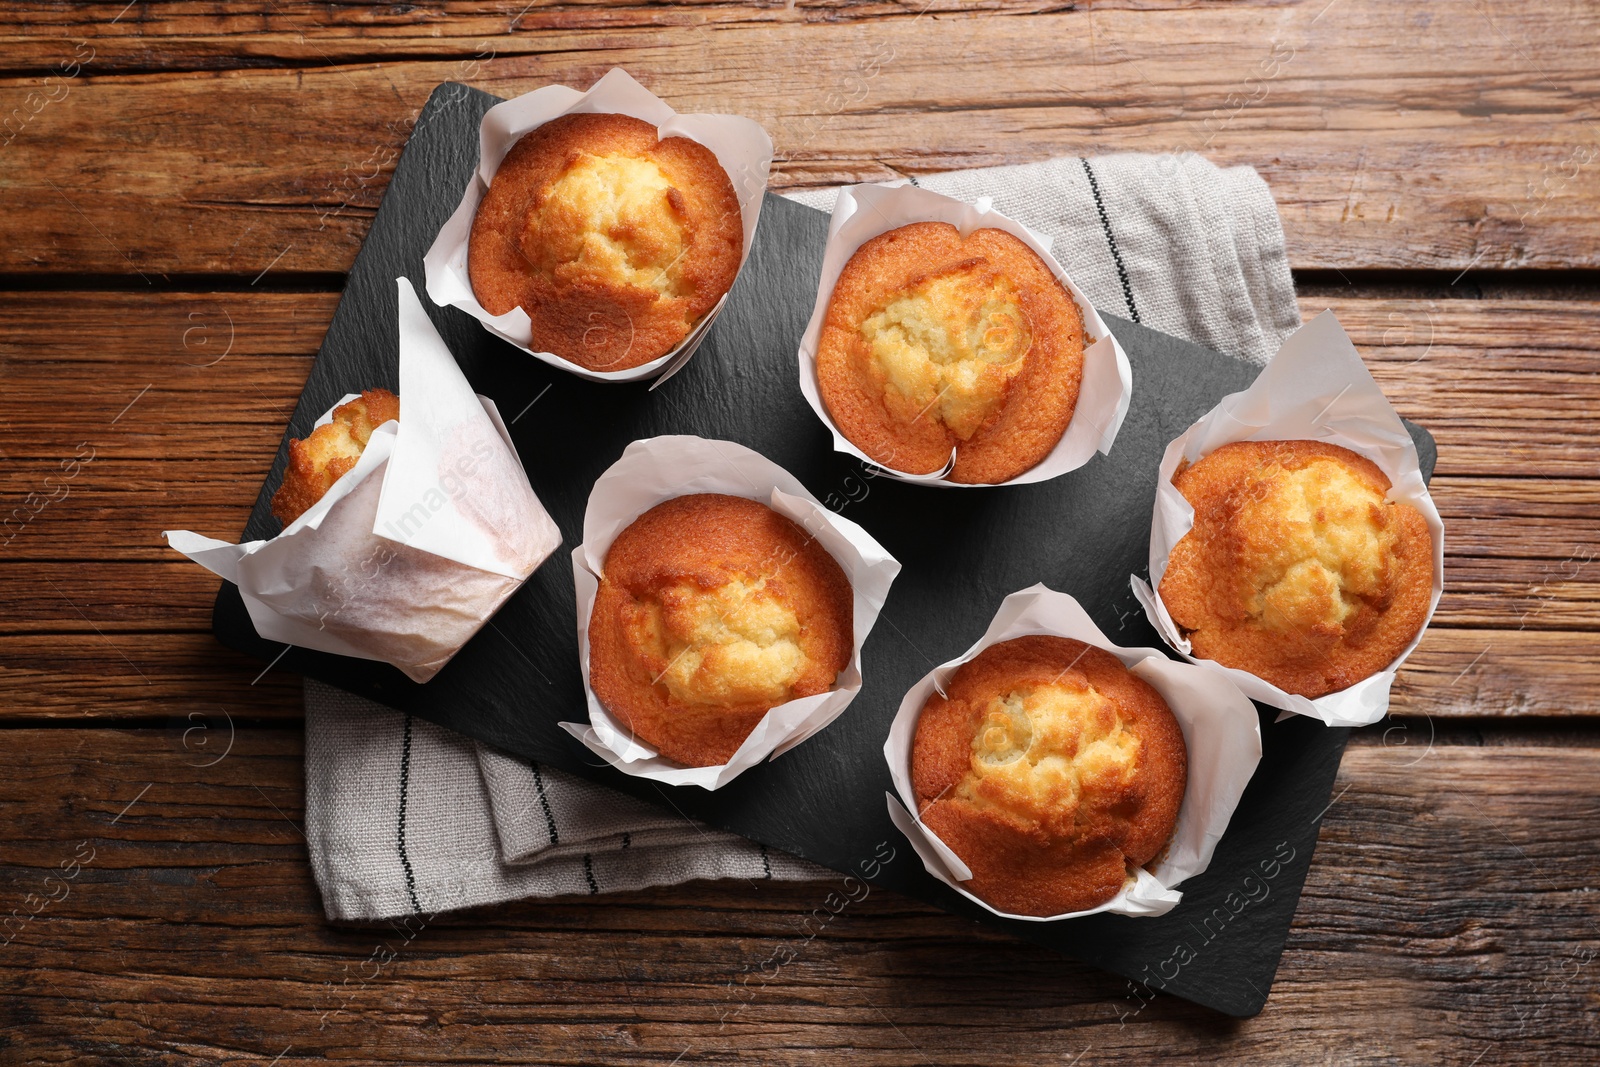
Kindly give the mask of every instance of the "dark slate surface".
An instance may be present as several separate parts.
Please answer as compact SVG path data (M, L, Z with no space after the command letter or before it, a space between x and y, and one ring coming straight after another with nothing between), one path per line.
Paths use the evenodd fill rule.
M422 255L456 204L476 162L476 121L497 98L449 83L437 89L411 135L285 436L304 436L316 417L347 391L396 383L396 276L409 276L475 389L494 398L508 422L533 484L567 541L442 673L423 687L384 665L294 649L279 664L565 771L593 778L715 825L924 900L1225 1013L1244 1017L1259 1012L1271 985L1349 731L1260 709L1265 755L1207 872L1183 884L1184 903L1160 919L1101 916L1053 924L1000 921L932 879L887 818L884 794L892 788L880 750L901 695L932 666L959 654L981 634L1004 595L1039 581L1075 595L1110 637L1123 645L1161 645L1129 591L1128 574L1144 571L1157 467L1163 446L1224 395L1250 383L1253 366L1105 314L1132 360L1135 398L1114 450L1077 472L1045 483L1004 489L938 490L864 477L861 465L838 454L798 390L795 352L815 295L828 217L768 194L754 250L708 340L685 369L654 394L641 385L595 385L540 364L492 337L462 312L430 306L423 292ZM865 688L844 715L821 734L715 793L633 780L601 765L554 724L586 717L577 662L570 550L580 540L583 509L592 483L632 440L665 433L692 433L746 443L793 472L820 498L873 533L905 566L864 652ZM234 586L223 586L214 625L222 642L270 661L283 649L256 637ZM278 531L267 504L281 477L286 443L255 505L245 538L270 537ZM1436 454L1427 431L1411 427L1429 474Z

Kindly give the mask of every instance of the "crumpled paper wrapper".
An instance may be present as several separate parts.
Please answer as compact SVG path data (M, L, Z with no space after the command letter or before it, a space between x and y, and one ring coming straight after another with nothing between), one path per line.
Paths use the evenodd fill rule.
M752 766L788 751L828 725L846 709L862 687L861 649L878 616L901 565L859 525L828 510L792 475L755 451L735 443L690 436L664 436L633 442L597 481L587 502L583 543L573 551L580 661L590 716L590 723L564 723L560 725L608 764L627 774L672 785L695 785L710 790L718 789ZM589 686L589 624L606 556L614 539L643 512L667 499L699 493L717 493L759 500L803 527L835 558L852 585L854 643L851 658L832 690L773 706L726 764L706 767L685 767L661 757L607 710Z
M1074 598L1038 584L1007 596L982 638L959 658L936 667L905 694L883 749L898 796L886 794L890 817L914 847L930 874L997 916L1026 921L1055 921L1106 912L1129 916L1165 915L1183 898L1174 886L1205 870L1261 757L1259 718L1253 705L1227 680L1201 668L1172 660L1155 648L1124 648L1109 641ZM968 892L961 884L972 876L969 867L920 818L911 773L911 749L922 708L936 689L942 694L957 668L993 644L1031 634L1049 634L1081 641L1115 654L1130 671L1154 687L1167 702L1182 729L1188 752L1188 784L1170 845L1154 865L1142 870L1117 896L1094 909L1045 917L1004 913Z
M744 236L741 268L750 253L774 151L770 137L758 123L740 116L709 114L681 115L619 68L613 68L585 93L562 85L549 85L492 107L480 122L480 161L455 212L440 230L424 259L427 292L436 305L456 307L477 319L490 332L541 361L595 382L625 382L656 378L658 386L688 362L726 302L726 294L673 351L640 366L618 371L594 371L557 355L532 349L531 322L520 306L500 316L489 315L474 295L468 271L468 252L474 216L504 156L523 135L545 123L569 113L620 113L657 125L660 138L682 136L708 147L716 156L733 185L740 206Z
M561 534L532 491L508 433L492 401L474 394L409 284L402 277L399 287L399 393L402 417L376 428L355 467L339 478L316 504L273 538L236 545L185 531L165 531L169 545L238 587L257 632L264 638L325 652L390 663L418 683L429 681L561 542ZM331 422L332 408L315 425Z
M1133 590L1162 639L1192 662L1226 676L1248 697L1282 710L1315 718L1330 726L1362 727L1386 716L1391 686L1399 667L1419 643L1439 601L1443 582L1444 529L1420 470L1415 444L1331 311L1325 311L1292 335L1248 389L1228 396L1167 447L1160 467L1149 549L1149 582L1131 576ZM1194 462L1230 442L1316 439L1348 448L1375 462L1393 484L1385 499L1410 504L1425 516L1432 541L1434 574L1432 597L1422 630L1388 668L1346 689L1313 700L1284 690L1250 673L1196 657L1155 591L1160 586L1171 550L1193 526L1194 510L1171 482L1181 462Z
M1086 337L1093 342L1085 347L1082 383L1073 418L1053 450L1036 466L1001 485L1018 485L1048 480L1084 466L1096 452L1108 453L1132 401L1132 375L1128 358L1083 291L1077 287L1049 251L1053 240L993 210L988 196L970 204L901 181L887 184L864 184L841 188L832 216L816 302L799 350L800 388L810 405L832 434L835 450L851 455L904 482L955 488L981 487L976 483L956 483L946 478L955 461L955 452L943 471L920 475L897 471L872 460L845 437L829 415L817 379L817 348L833 290L847 262L860 246L875 236L908 224L927 221L946 222L956 227L963 237L980 228L996 228L1016 236L1038 254L1073 297L1082 312Z

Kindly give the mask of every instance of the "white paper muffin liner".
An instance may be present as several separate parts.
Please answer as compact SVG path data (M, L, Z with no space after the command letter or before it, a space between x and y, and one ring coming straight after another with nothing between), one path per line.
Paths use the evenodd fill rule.
M1253 705L1226 679L1201 668L1172 660L1157 648L1122 648L1108 639L1073 597L1038 584L1007 596L982 637L959 658L937 666L907 692L892 724L883 750L898 797L886 793L890 818L911 843L930 874L997 916L1034 922L1055 921L1105 912L1133 917L1163 915L1183 899L1176 885L1205 870L1261 757L1259 718ZM911 749L922 708L936 689L942 694L958 668L993 644L1034 633L1075 639L1112 653L1133 673L1155 688L1169 705L1182 730L1188 753L1187 786L1171 841L1164 853L1109 901L1093 909L1044 917L1004 912L968 892L962 883L972 878L969 867L921 820L911 772Z
M863 243L885 232L916 222L944 222L955 226L964 238L977 228L998 228L1020 239L1044 261L1080 307L1087 339L1079 396L1070 423L1052 451L1034 467L1001 485L1018 485L1048 480L1084 466L1096 452L1108 453L1127 413L1132 393L1132 375L1128 358L1087 297L1050 253L1051 239L995 211L987 196L971 204L902 182L842 187L832 215L816 301L799 349L800 387L810 405L832 434L835 450L857 457L896 479L910 483L955 488L981 487L979 483L953 483L947 476L954 463L955 451L943 471L920 475L897 471L871 459L845 436L832 419L821 396L816 367L818 344L833 291L848 260Z
M1399 667L1418 645L1439 602L1443 581L1444 529L1421 473L1415 444L1331 311L1325 311L1292 335L1248 389L1228 396L1167 446L1160 466L1149 548L1149 582L1131 576L1133 590L1162 639L1192 662L1226 676L1248 697L1282 710L1315 718L1331 726L1361 726L1380 721L1387 713L1391 686ZM1424 514L1432 541L1433 587L1427 617L1417 635L1387 668L1343 690L1314 699L1290 693L1250 673L1196 657L1154 589L1159 589L1172 548L1193 527L1194 510L1171 481L1181 462L1195 462L1229 442L1313 439L1343 446L1373 461L1393 483L1386 500L1408 503Z
M681 115L619 68L613 68L585 93L560 84L547 86L491 107L480 122L480 162L454 213L440 230L424 259L427 292L436 305L456 307L478 320L485 329L537 359L584 378L601 382L624 382L655 378L658 386L689 360L726 302L726 294L672 351L637 367L614 371L594 371L557 355L532 349L531 321L520 306L500 316L489 315L475 297L468 270L468 253L474 216L503 158L523 135L545 123L569 113L619 113L655 124L660 138L683 136L712 150L732 183L740 206L744 235L740 269L750 254L774 149L770 138L758 123L740 116L708 114Z
M634 442L596 482L586 507L583 543L573 551L580 663L590 717L589 723L561 723L562 727L607 763L625 773L672 785L695 785L710 790L718 789L752 766L790 750L829 724L845 710L862 687L861 651L901 565L859 525L828 510L788 471L743 445L691 436L663 436ZM771 708L727 763L718 766L685 767L664 758L638 738L600 702L589 683L589 624L606 556L614 539L641 514L665 500L705 492L756 499L802 526L840 565L853 589L853 647L849 663L828 692L795 699Z
M165 531L168 545L238 586L256 631L266 639L342 655L391 663L417 682L427 682L560 544L561 534L534 494L494 403L474 394L408 282L397 278L399 293L399 393L402 416L375 429L355 466L335 481L321 499L274 538L236 545L186 531ZM437 567L393 562L396 543L437 558ZM315 425L331 422L332 408Z

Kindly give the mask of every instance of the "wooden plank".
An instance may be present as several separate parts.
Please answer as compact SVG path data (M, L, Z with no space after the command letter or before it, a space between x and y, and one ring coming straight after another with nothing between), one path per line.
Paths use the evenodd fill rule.
M781 6L713 0L666 6L627 0L603 0L597 3L524 3L519 0L452 0L446 19L434 11L403 6L333 5L295 0L281 0L267 7L224 0L142 0L130 6L122 0L88 0L68 6L32 0L10 4L9 25L0 28L0 73L48 70L57 62L63 42L93 39L95 69L123 72L230 68L295 62L326 63L379 54L392 58L477 56L488 38L503 41L502 53L519 54L538 51L538 37L553 31L704 27L708 30L742 24L826 23L830 25L978 13L1008 15L1031 14L1061 7L1050 0L907 0L806 0ZM1142 0L1102 2L1095 8L1175 6ZM1228 0L1201 0L1211 7Z
M183 465L181 479L154 469L146 458L123 459L114 451L98 457L67 485L67 495L52 502L21 529L8 526L0 537L0 561L77 559L154 561L169 558L159 532L176 524L219 537L235 536L241 531L282 429L270 417L249 431L234 453ZM1580 478L1439 477L1432 484L1433 496L1447 526L1447 556L1548 561L1553 567L1600 554L1600 480ZM47 477L61 479L60 461L74 455L75 445L62 438L52 458L23 458L7 454L8 465L0 473L0 521ZM245 455L245 444L254 445L254 455Z
M144 634L210 632L212 605L221 579L174 553L159 561L107 562L16 563L6 567L8 615L0 623L0 634L40 634L74 633L107 635L107 662L114 665L118 659L137 670L135 655Z
M1320 298L1301 307L1307 317L1329 307L1336 313L1398 412L1429 427L1439 444L1438 474L1594 478L1600 475L1600 443L1589 430L1589 414L1600 399L1600 349L1587 326L1600 307L1591 302Z
M46 719L91 723L224 714L237 719L297 719L302 715L299 678L273 669L262 675L263 664L222 648L206 631L130 635L85 633L0 634L0 721ZM1484 629L1435 626L1403 667L1391 695L1391 715L1424 718L1600 718L1600 639L1594 632L1544 629Z
M214 457L201 461L158 461L146 457L122 458L114 446L108 453L101 440L91 463L79 465L77 477L66 477L60 464L76 455L76 446L63 440L52 459L9 459L9 466L0 476L0 565L29 560L169 561L172 557L160 533L167 528L188 528L216 537L236 538L243 529L257 490L266 476L283 428L270 412L257 424L229 428L241 437L237 455ZM43 494L27 505L29 492ZM253 446L254 455L243 455L246 445Z
M220 579L171 552L156 561L14 561L3 565L11 614L0 619L0 635L51 633L141 634L209 631L211 606ZM1600 632L1600 553L1558 561L1457 558L1447 560L1445 592L1434 617L1432 626Z
M1579 718L1600 716L1600 636L1590 631L1579 632L1528 628L1466 628L1433 626L1400 670L1391 693L1390 716L1432 717L1546 717ZM1425 740L1421 729L1413 732L1414 741Z
M163 294L75 293L0 293L0 378L7 390L0 402L1 517L24 511L7 526L0 562L24 559L164 559L158 530L177 524L225 536L238 531L306 374L332 304L328 294ZM1587 430L1590 412L1600 404L1600 358L1590 326L1600 307L1592 303L1547 301L1448 302L1344 300L1334 306L1400 411L1430 427L1442 447L1435 495L1449 523L1451 556L1508 556L1580 563L1600 553L1600 498L1592 480L1600 471L1600 442ZM54 324L69 310L79 323L69 342ZM62 419L60 400L71 395L75 418ZM232 351L220 327L232 318Z
M1565 560L1523 561L1463 557L1446 560L1445 592L1435 616L1434 625L1488 628L1600 630L1600 550L1584 547Z
M370 37L341 59L320 40L320 15L288 28L230 32L228 18L198 36L226 36L228 50L247 57L292 50L300 68L102 76L92 60L74 78L34 73L0 81L0 115L13 115L0 207L13 221L13 239L0 249L0 271L99 272L149 276L167 272L337 272L348 268L416 112L436 84L454 78L507 96L552 82L587 84L612 65L624 66L683 110L740 111L764 123L777 143L776 185L816 185L1080 153L1201 150L1221 163L1254 163L1276 189L1296 267L1468 269L1593 266L1600 262L1600 217L1592 168L1600 158L1593 63L1600 13L1583 4L1536 6L1505 16L1466 0L1411 7L1350 0L1331 9L1324 3L1212 5L1139 11L1098 7L1017 16L948 14L841 21L811 13L764 22L730 9L722 25L679 12L684 24L436 37L432 15L415 9L428 58L378 65ZM951 80L950 67L967 55L1004 56L977 77ZM159 18L142 54L166 51ZM178 54L198 35L175 26ZM60 60L70 60L77 45L62 39Z
M75 290L0 292L0 366L10 368L23 361L59 366L63 374L95 375L131 360L172 373L220 367L224 362L266 356L312 356L319 348L340 296L337 292L279 292L255 287L239 292L204 292Z
M0 637L0 722L39 719L98 721L171 719L184 730L197 723L302 718L301 679L221 646L208 631L140 634L137 638L96 634L16 634Z
M174 562L160 535L163 528L190 528L234 538L243 527L255 490L264 478L338 297L330 293L49 293L6 293L0 335L0 457L0 564L24 560L92 558ZM195 574L178 577L179 601L153 592L154 607L137 627L206 631L215 581ZM36 579L35 591L83 622L99 596L97 578L59 572ZM30 656L25 670L62 682L51 662ZM67 600L86 606L82 615Z
M1581 558L1594 547L1600 524L1600 480L1576 478L1457 478L1437 475L1431 487L1447 529L1448 552L1453 556L1518 557L1563 561Z
M158 294L72 292L0 293L0 369L8 393L0 402L0 446L17 465L0 473L5 491L27 493L85 438L76 425L103 427L104 459L184 459L203 480L214 457L229 465L271 455L333 307L327 294L272 293ZM1600 407L1600 347L1591 328L1600 303L1576 300L1382 300L1367 298L1319 298L1303 309L1309 314L1333 307L1399 411L1429 427L1441 444L1440 476L1572 479L1600 477L1600 443L1588 430L1590 412ZM62 420L57 404L69 388L82 419ZM71 313L77 328L65 339L54 324ZM234 432L219 436L208 420L223 422Z
M0 1002L12 1053L26 1062L147 1056L154 1062L307 1062L343 1057L401 1062L812 1062L1020 1064L1165 1058L1246 1063L1320 1062L1330 1047L1355 1060L1468 1063L1496 1042L1515 1041L1519 1058L1583 1061L1593 1055L1600 907L1589 890L1600 868L1600 846L1587 830L1600 815L1600 749L1495 741L1489 747L1436 745L1424 754L1367 732L1347 752L1271 1000L1261 1017L1219 1029L1217 1017L1166 996L1139 996L1124 982L889 893L874 892L811 939L801 921L833 885L705 883L648 892L509 904L401 927L341 928L323 923L299 835L303 808L298 734L244 729L223 762L203 768L169 731L12 730L17 770L0 781L7 819L0 841L10 907L24 912L61 885L43 880L76 855L94 856L0 952ZM796 958L777 969L760 965L787 950Z

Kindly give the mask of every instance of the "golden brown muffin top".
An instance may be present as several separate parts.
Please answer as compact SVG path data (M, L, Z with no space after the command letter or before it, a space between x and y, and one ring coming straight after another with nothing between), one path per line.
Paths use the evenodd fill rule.
M1096 907L1117 894L1136 868L1152 862L1171 838L1186 786L1187 752L1180 726L1159 694L1108 652L1067 638L1037 634L994 644L958 669L942 697L936 691L923 707L912 745L912 776L923 822L973 871L967 890L1005 912L1053 916Z
M1012 234L986 227L964 238L949 224L928 222L899 227L862 244L846 264L830 298L817 355L819 387L829 413L844 435L876 462L913 474L942 470L954 449L957 459L949 479L969 483L1002 482L1025 472L1049 455L1073 416L1081 378L1085 339L1081 310L1038 255Z
M1019 373L1032 343L1031 330L1019 304L1015 285L1005 275L970 264L922 280L892 295L886 305L859 325L868 355L884 377L884 402L898 421L911 422L920 415L940 421L960 441L970 440L1003 403L1010 381Z
M1384 501L1392 483L1373 462L1343 447L1314 440L1229 443L1174 475L1173 483L1195 509L1195 526L1173 549L1159 592L1172 617L1190 641L1195 655L1250 672L1290 692L1313 698L1343 689L1389 666L1424 625L1432 590L1432 548L1424 517L1409 505Z
M742 214L730 180L709 148L683 137L659 139L655 126L623 114L564 115L525 134L504 157L475 216L469 249L469 276L480 305L496 316L522 306L532 322L532 345L594 370L623 370L653 360L676 346L732 285L743 250Z
M589 627L591 687L602 703L640 738L669 759L688 766L725 764L770 707L833 688L853 649L853 594L840 565L798 525L757 501L718 494L696 494L668 500L648 510L619 534L607 553Z
M306 439L291 439L283 480L271 503L273 514L286 527L318 502L337 479L356 465L374 429L386 422L399 419L399 402L396 395L384 389L372 389L335 408L330 422L313 430Z

